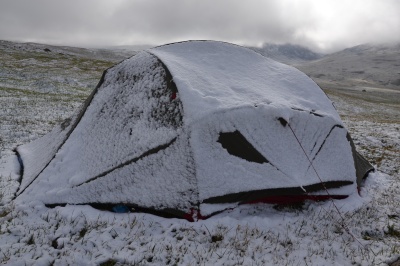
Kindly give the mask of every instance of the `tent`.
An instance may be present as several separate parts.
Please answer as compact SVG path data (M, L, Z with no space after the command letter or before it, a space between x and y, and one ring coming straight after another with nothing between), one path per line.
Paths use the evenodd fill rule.
M24 201L38 200L49 206L72 204L87 204L102 209L117 209L122 206L128 209L193 220L206 217L241 204L260 202L275 203L300 201L308 199L344 198L356 191L362 180L373 167L357 152L351 139L332 103L318 86L303 73L294 68L264 57L253 51L233 44L211 41L189 41L161 46L143 51L105 71L98 85L78 112L41 138L16 149L21 167L21 180L16 199Z

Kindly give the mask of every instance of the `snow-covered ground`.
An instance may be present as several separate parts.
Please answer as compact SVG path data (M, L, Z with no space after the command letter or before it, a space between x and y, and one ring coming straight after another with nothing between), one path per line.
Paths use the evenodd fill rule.
M13 265L236 265L387 265L400 257L400 113L400 106L382 93L382 99L371 98L370 92L349 92L328 88L326 91L335 104L359 151L373 163L378 171L369 175L359 196L355 195L347 199L323 202L307 202L301 206L280 207L266 204L241 206L203 221L192 223L183 220L162 218L148 214L136 213L120 214L96 210L88 206L69 206L50 209L40 205L32 204L18 205L13 202L13 196L18 186L18 167L9 163L14 146L33 140L51 130L54 124L70 116L77 109L91 89L83 86L80 93L69 93L69 84L62 90L52 90L46 94L29 85L21 88L16 81L13 85L0 85L0 248L0 264ZM52 73L53 77L66 75L61 69ZM82 75L82 79L78 76L76 81L81 82L88 76ZM98 69L92 69L96 75L102 72ZM8 82L9 78L1 81Z

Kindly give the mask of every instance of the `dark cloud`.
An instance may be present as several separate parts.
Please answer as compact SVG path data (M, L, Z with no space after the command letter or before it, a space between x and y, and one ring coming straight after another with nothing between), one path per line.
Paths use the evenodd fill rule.
M130 44L158 44L189 39L214 39L253 45L264 42L283 43L289 42L305 45L315 49L330 51L362 43L378 41L399 42L400 22L400 0L355 0L351 1L343 0L330 1L326 0L275 0L271 1L251 0L204 0L200 1L190 0L116 0L112 1L102 0L87 0L83 1L73 0L0 0L0 39L43 42L48 43L85 46L94 46Z

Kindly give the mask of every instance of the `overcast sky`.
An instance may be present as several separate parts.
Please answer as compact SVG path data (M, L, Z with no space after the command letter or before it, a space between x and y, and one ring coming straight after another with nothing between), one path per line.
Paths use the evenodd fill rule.
M259 45L264 42L277 43L290 43L303 45L317 51L330 52L368 42L400 42L400 0L249 0L111 0L0 0L0 40L27 41L44 43L92 47L116 45L151 44L160 44L191 39L206 39L221 40L246 45Z

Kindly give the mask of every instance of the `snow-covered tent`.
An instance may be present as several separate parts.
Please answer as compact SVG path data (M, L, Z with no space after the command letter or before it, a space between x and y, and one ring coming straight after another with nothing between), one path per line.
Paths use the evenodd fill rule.
M27 201L38 200L49 206L69 204L90 204L95 207L106 209L121 205L138 210L191 219L212 214L244 203L263 202L286 202L310 199L343 198L356 191L361 181L373 167L357 152L332 103L313 81L297 69L266 58L251 50L232 44L210 41L190 41L157 47L141 52L105 71L98 85L79 112L43 137L16 149L21 166L21 184L16 196L18 200Z

